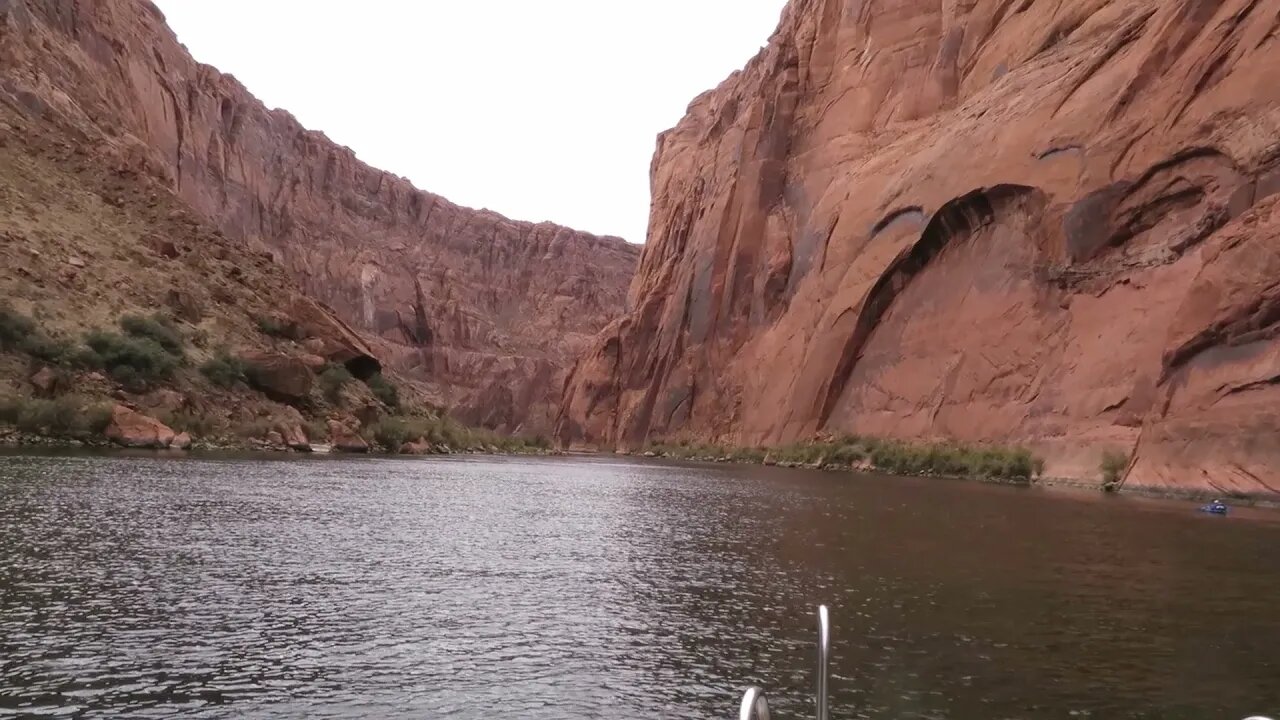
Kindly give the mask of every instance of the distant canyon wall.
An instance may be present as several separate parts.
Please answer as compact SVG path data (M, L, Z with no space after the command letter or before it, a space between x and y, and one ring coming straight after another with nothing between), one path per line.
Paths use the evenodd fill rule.
M1095 481L1104 450L1132 453L1128 487L1275 495L1280 467L1280 135L1280 0L791 0L767 49L718 88L695 99L682 123L661 137L653 166L654 212L627 314L606 328L575 369L556 426L563 443L627 447L683 438L748 445L784 443L831 432L901 438L1028 444L1048 459L1048 475Z
M516 222L491 212L466 209L360 162L352 151L306 129L284 110L268 110L232 77L195 61L167 26L161 12L146 0L0 0L0 98L33 113L51 115L105 142L126 146L155 172L165 175L179 196L233 237L270 251L312 296L328 304L353 326L375 337L374 346L388 365L428 384L441 404L455 407L463 419L505 429L547 431L570 364L600 329L621 312L640 249L617 238L599 237L553 225ZM441 112L450 112L449 98L440 98ZM446 142L427 135L420 142Z

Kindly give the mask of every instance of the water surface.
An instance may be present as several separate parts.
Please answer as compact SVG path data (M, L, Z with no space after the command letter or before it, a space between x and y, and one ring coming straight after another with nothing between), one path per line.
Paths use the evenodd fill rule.
M765 469L644 464L605 459L192 459L2 456L0 460L0 716L244 718L730 718L745 684L769 687L778 718L811 717L812 607L823 601L833 606L833 718L1234 718L1280 708L1280 522L1263 510L1225 519L1196 515L1187 504L1042 492L971 484Z

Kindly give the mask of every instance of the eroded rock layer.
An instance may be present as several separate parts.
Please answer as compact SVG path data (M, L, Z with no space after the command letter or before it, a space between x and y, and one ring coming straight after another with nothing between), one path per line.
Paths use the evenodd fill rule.
M537 431L548 426L568 366L593 335L620 311L639 250L617 238L598 237L553 225L515 222L494 213L462 208L358 161L353 152L302 126L287 112L267 109L232 77L195 62L166 25L162 13L145 0L0 0L0 100L35 115L51 116L105 143L126 148L152 172L163 175L182 198L232 237L270 251L312 296L326 303L356 329L381 338L376 351L395 368L428 381L442 404L458 408L463 419L499 428Z
M1047 457L1049 476L1097 479L1100 455L1109 448L1133 452L1128 486L1275 495L1280 464L1280 213L1275 210L1280 184L1280 0L960 0L791 0L767 49L717 89L694 100L684 121L661 137L653 169L654 213L627 315L607 328L575 370L557 424L563 442L628 446L686 437L742 444L776 444L827 432L923 439L1027 443Z

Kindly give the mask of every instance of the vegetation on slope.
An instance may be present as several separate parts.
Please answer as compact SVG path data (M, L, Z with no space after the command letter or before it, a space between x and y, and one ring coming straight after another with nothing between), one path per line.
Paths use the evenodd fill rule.
M526 443L459 427L416 385L378 374L362 382L341 364L326 364L317 355L327 345L287 314L299 292L270 254L229 240L194 216L173 194L165 171L109 144L87 148L46 121L22 116L0 104L0 266L0 370L0 443L41 439L96 441L117 402L126 405L208 445L279 447L281 437L326 443L335 424L351 433L383 440L374 444L394 452L394 441L403 438L434 451L520 447ZM283 357L287 373L303 364L315 378L291 376L306 393L270 396L262 391L256 358Z

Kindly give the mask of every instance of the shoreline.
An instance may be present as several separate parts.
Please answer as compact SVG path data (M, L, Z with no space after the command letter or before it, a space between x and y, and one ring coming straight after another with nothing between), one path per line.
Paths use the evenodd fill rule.
M454 450L416 454L379 451L355 452L333 449L321 452L301 451L286 447L272 447L250 441L220 442L196 441L189 449L156 449L123 447L103 438L65 438L22 433L11 428L0 428L0 451L76 450L151 454L158 457L179 457L221 453L257 453L279 457L410 458L483 456L506 457L623 457L639 461L654 460L700 465L764 467L827 473L872 474L903 478L932 479L1026 488L1038 488L1104 495L1196 502L1225 498L1239 506L1280 510L1280 496L1231 495L1209 490L1125 485L1112 494L1105 491L1101 482L1051 477L1015 478L935 473L905 473L882 469L870 464L811 463L752 461L725 456L717 457L705 456L683 457L649 451L631 452L537 449L520 452L497 448Z
M1156 487L1124 484L1116 491L1107 491L1102 481L1091 481L1057 477L1001 478L935 473L904 473L878 468L870 464L852 465L828 464L823 465L771 462L755 462L739 458L702 456L696 457L682 457L645 451L627 452L603 453L645 460L662 460L694 464L754 467L771 467L829 473L874 474L901 478L934 479L1028 488L1053 489L1102 495L1196 502L1205 502L1217 499L1225 499L1239 506L1272 509L1280 509L1280 495L1233 495L1207 489Z
M313 457L330 456L353 457L441 457L483 455L522 457L527 456L557 456L569 454L558 451L530 447L524 451L504 450L495 446L482 449L453 449L441 452L438 445L431 452L417 453L391 452L371 448L366 451L346 451L331 447L325 443L313 444L331 448L323 451L301 450L285 446L274 446L250 440L222 441L195 440L188 448L155 448L123 446L101 437L84 437L78 438L41 435L21 432L8 427L0 427L0 450L81 450L149 453L161 457L175 457L203 453L258 453L279 456Z

